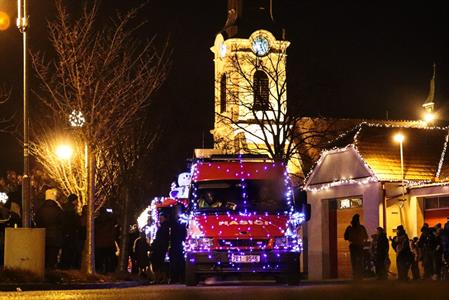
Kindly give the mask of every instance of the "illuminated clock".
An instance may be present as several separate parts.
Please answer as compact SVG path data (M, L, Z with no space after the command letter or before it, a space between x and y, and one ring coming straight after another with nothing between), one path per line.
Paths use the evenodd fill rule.
M225 44L223 42L220 47L220 54L223 59L226 55L227 49L227 48Z
M252 42L252 51L258 56L262 56L266 55L269 51L269 43L267 39L263 36L258 36L254 38Z

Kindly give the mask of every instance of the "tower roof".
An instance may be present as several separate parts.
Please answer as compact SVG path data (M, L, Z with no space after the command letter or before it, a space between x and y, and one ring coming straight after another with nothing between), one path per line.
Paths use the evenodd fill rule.
M255 30L264 29L269 31L278 39L283 39L283 31L281 27L276 24L272 15L272 0L228 0L228 14L226 22L221 32L224 38L224 39L233 38L248 38Z

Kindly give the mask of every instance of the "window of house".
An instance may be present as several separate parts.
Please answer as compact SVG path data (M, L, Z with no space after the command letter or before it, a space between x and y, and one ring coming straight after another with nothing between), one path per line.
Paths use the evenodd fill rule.
M424 203L425 209L434 209L449 208L449 196L437 196L439 197L425 198L424 199Z
M264 72L259 70L255 72L254 77L253 83L254 95L253 109L255 110L264 111L269 109L269 83L267 74Z
M221 113L226 112L227 106L226 108L227 101L226 97L227 99L226 87L227 89L226 82L226 74L223 74L221 78L220 85L220 111Z
M362 198L358 197L352 197L348 198L345 198L337 199L337 209L343 209L358 208L363 206L363 202Z

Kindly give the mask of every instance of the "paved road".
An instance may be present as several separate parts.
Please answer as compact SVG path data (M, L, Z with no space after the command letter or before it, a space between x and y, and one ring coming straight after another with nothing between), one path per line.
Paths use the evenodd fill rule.
M0 299L13 300L17 299L38 300L93 299L123 299L127 300L144 299L155 299L159 300L170 299L178 300L191 299L200 300L205 299L222 300L245 300L250 299L263 300L267 299L286 300L290 299L325 300L371 299L382 300L392 299L397 300L449 300L449 284L429 282L425 283L408 283L388 282L383 284L375 283L365 283L356 285L350 284L315 284L292 287L277 285L264 286L260 285L238 285L186 287L182 285L148 286L119 289L87 290L49 291L23 292L0 292Z

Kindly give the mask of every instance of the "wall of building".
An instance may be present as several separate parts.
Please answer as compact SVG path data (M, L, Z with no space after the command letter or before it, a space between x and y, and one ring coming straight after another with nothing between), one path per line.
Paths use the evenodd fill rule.
M330 273L329 232L328 224L329 216L329 200L353 196L363 196L363 207L365 223L364 225L368 231L368 235L375 233L376 229L382 222L381 206L383 201L383 193L381 183L374 182L366 184L355 184L338 186L315 192L308 192L308 201L312 207L312 215L310 220L307 225L308 229L307 235L308 245L307 259L308 263L308 278L314 280L328 278Z

